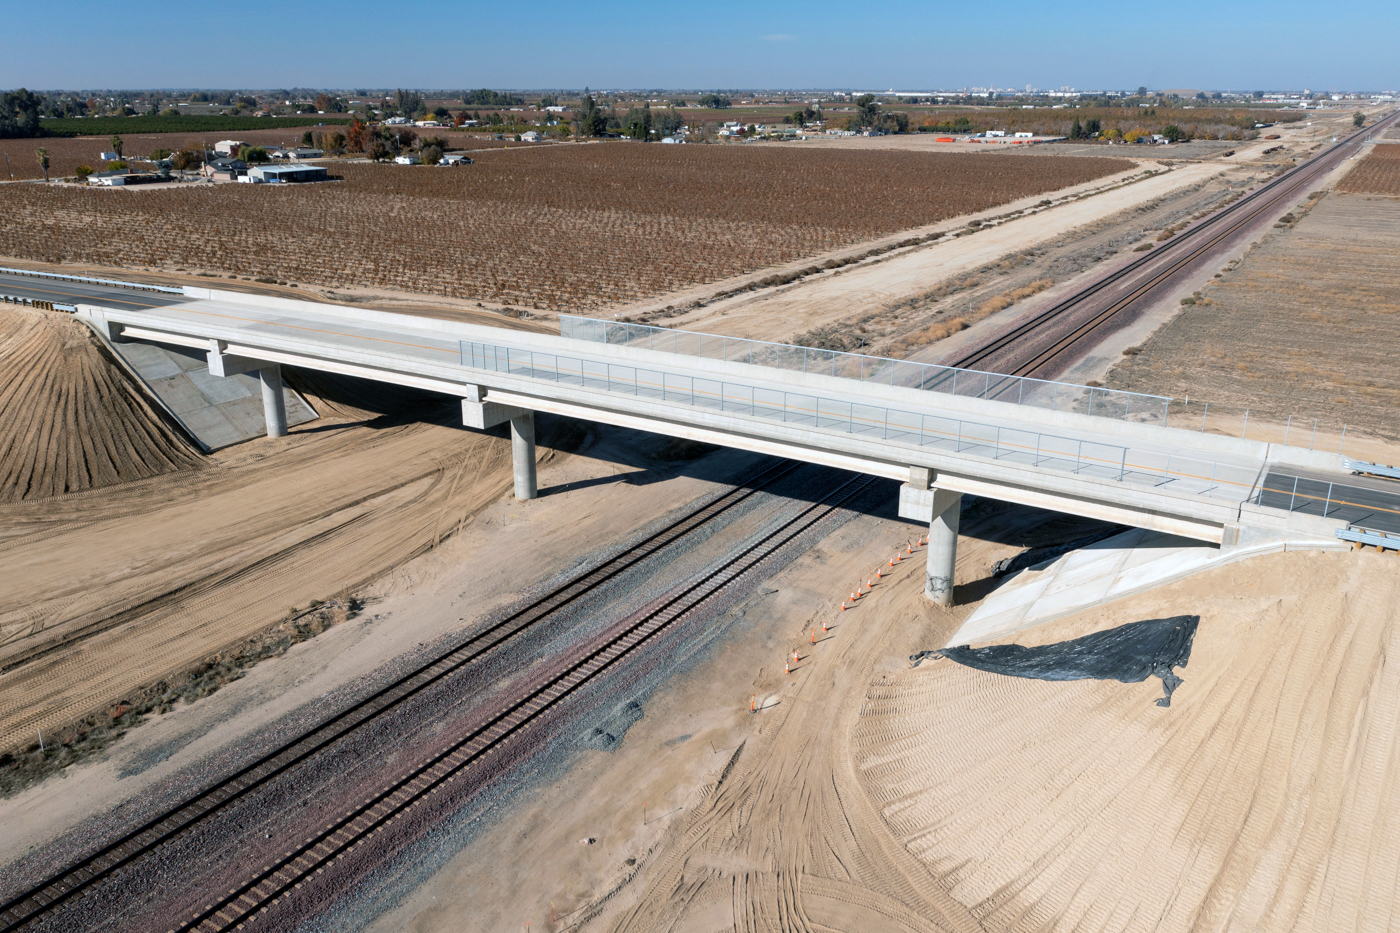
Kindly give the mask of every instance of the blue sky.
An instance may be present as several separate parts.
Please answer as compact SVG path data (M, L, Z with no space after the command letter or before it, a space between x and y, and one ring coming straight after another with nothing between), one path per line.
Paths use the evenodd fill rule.
M1396 89L1400 3L1350 0L1329 4L1283 2L1057 3L997 0L981 3L889 3L875 7L834 2L718 2L656 5L612 0L590 4L519 0L513 3L454 3L438 0L218 3L127 10L93 0L74 0L59 6L11 3L6 14L6 54L0 58L0 88L271 87L720 88L792 88L928 89L986 85L1089 88L1311 89L1315 90Z

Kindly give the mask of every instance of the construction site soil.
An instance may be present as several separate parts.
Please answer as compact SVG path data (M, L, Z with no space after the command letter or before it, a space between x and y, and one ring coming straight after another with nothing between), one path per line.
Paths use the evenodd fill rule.
M1019 634L1021 645L1053 645L1143 620L1200 613L1199 629L1170 706L1161 706L1162 682L1046 681L992 674L940 659L910 669L908 655L943 644L990 587L990 564L1035 539L1026 515L981 505L966 514L958 568L959 607L950 613L927 605L918 575L896 575L851 613L832 612L845 567L873 566L897 544L895 527L827 544L827 558L794 564L748 607L745 624L692 669L678 671L613 752L589 752L566 773L493 815L479 814L462 851L423 859L418 868L443 867L368 929L428 932L524 927L551 930L818 930L909 931L1272 929L1388 929L1393 925L1400 844L1394 803L1400 766L1393 737L1400 715L1400 680L1383 661L1400 645L1400 584L1393 555L1294 553L1254 558ZM386 881L363 901L346 903L313 926L321 930L353 930L397 899ZM799 641L802 660L790 676L777 667L786 646ZM831 632L809 647L807 629L835 619Z
M1171 320L1111 369L1105 384L1112 388L1180 397L1187 394L1238 410L1251 409L1251 419L1310 428L1314 418L1334 427L1344 423L1392 441L1400 437L1394 413L1400 402L1400 362L1393 350L1400 342L1400 269L1393 260L1400 243L1400 200L1334 192L1304 201L1239 261L1228 266Z
M129 699L135 692L170 678L275 624L313 600L342 598L456 533L476 511L497 499L510 485L510 443L498 432L483 434L462 430L455 400L409 390L367 389L351 380L289 372L287 377L322 416L279 441L259 440L202 457L165 425L137 385L73 318L40 311L6 309L4 323L15 336L5 360L6 398L28 399L16 418L5 420L5 509L0 518L0 558L10 570L0 596L0 750L36 744L40 730L52 737L80 719ZM542 426L544 444L576 442L579 430L561 422ZM18 365L44 352L57 355L48 366ZM557 455L545 446L544 461Z

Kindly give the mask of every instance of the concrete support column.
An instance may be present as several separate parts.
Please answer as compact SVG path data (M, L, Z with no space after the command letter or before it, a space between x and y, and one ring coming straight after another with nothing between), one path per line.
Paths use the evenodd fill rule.
M287 432L287 419L284 392L280 369L280 364L271 363L261 367L259 371L262 390L267 436L271 438L284 437Z
M953 584L962 495L954 493L938 497L937 505L943 508L933 514L929 527L929 540L927 554L925 596L940 605L949 606L953 604Z
M514 479L514 494L517 499L526 500L535 498L537 493L535 429L533 411L524 411L510 417L510 426Z

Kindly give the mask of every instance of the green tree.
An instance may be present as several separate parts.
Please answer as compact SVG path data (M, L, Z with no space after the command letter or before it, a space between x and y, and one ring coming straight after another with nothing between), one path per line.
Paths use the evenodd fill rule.
M1186 138L1186 134L1181 128L1174 124L1164 125L1161 135L1172 143L1178 142Z
M420 153L420 159L423 165L438 165L442 158L442 149L436 145L425 145Z
M368 142L366 149L367 157L376 162L389 158L390 150L388 145L384 139L377 136Z
M726 109L731 107L732 103L729 98L723 96L716 93L710 93L699 96L698 106L709 109Z
M237 158L249 164L266 163L270 161L268 154L265 148L260 146L252 146L246 145L239 148Z
M1090 119L1085 122L1083 130L1085 138L1091 138L1098 135L1101 132L1102 126L1100 119Z
M121 135L112 135L110 142L112 148L111 151L115 152L119 159L121 158L123 149L123 141Z
M1352 120L1353 120L1353 126L1358 128L1363 126L1365 122L1365 115L1359 111L1354 113Z
M649 139L652 127L652 115L649 106L638 108L630 108L623 121L623 127L626 133L630 138L642 140Z
M84 164L85 165L80 165L75 168L75 175L81 180L85 181L94 171L91 167Z
M46 184L49 180L49 173L50 161L49 156L45 148L39 147L36 151L36 158L44 173Z
M856 108L855 125L865 127L873 126L877 121L879 113L879 103L873 95L863 95L855 100Z
M575 122L575 132L582 137L594 137L601 136L607 129L607 113L597 106L592 96L586 96L583 101L576 115Z
M1083 138L1084 134L1083 128L1078 118L1076 118L1069 132L1069 138L1077 140Z

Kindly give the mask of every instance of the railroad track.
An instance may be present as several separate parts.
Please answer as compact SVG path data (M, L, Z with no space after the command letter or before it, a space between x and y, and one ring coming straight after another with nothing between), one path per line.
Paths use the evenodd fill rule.
M571 579L498 622L473 635L386 686L183 801L0 906L0 933L19 930L88 890L121 869L135 863L223 809L329 748L334 743L483 657L630 568L673 545L774 482L797 469L799 465L784 461L768 466L631 547Z
M448 783L542 717L546 712L723 590L745 576L837 510L840 506L873 485L879 478L858 475L842 482L837 488L764 537L573 662L559 675L523 696L495 716L344 815L180 925L179 929L212 933L238 928Z
M1056 360L1148 293L1210 252L1215 247L1255 221L1278 202L1296 196L1296 191L1330 170L1365 139L1395 121L1395 114L1349 136L1330 150L1293 169L1178 235L1169 245L1150 252L1064 298L1060 302L949 364L958 368L973 368L1139 271L1151 271L1150 277L1049 345L1013 365L1000 367L1005 375L1030 376ZM1152 265L1162 263L1164 254L1168 259L1163 268L1153 271Z

